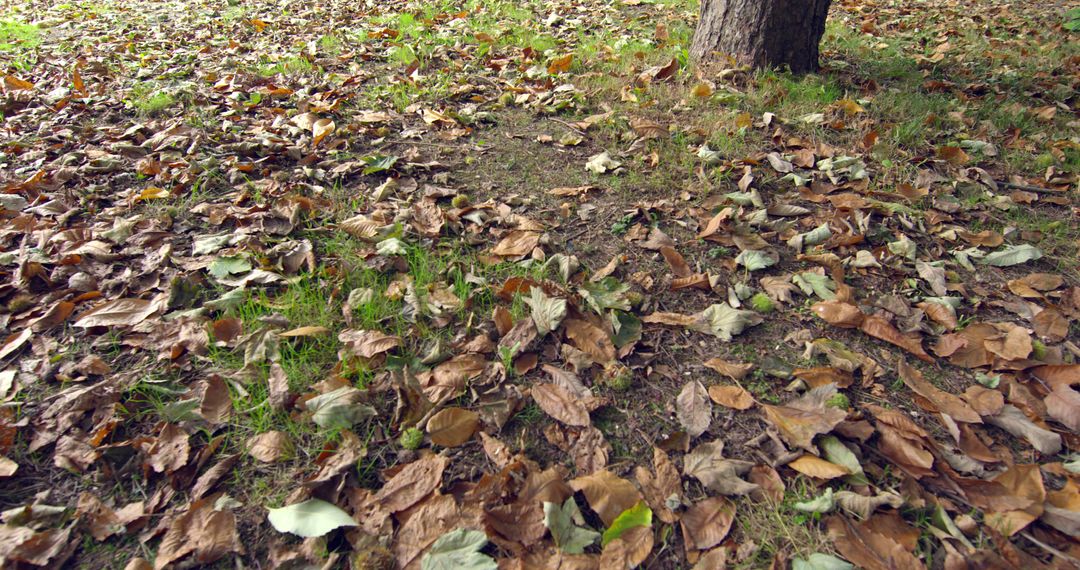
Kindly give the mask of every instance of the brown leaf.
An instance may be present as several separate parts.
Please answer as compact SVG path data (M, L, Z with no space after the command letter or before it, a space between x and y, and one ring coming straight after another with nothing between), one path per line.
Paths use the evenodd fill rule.
M756 367L753 363L738 363L727 361L717 358L713 358L703 362L704 366L713 370L736 381L741 381L750 372Z
M226 317L213 322L212 327L213 337L215 341L227 344L240 336L243 332L243 326L242 322L239 318L231 317Z
M755 465L751 470L748 476L750 482L759 486L760 490L752 495L757 501L764 497L774 503L778 503L782 501L786 491L786 487L782 479L775 469L767 465Z
M752 395L740 386L714 386L708 387L708 396L716 403L726 407L738 410L745 410L750 408L754 405L755 401Z
M696 503L685 511L680 519L685 544L697 550L706 550L722 542L729 532L734 521L736 510L736 505L724 497L710 497Z
M30 324L30 328L35 332L42 332L58 326L66 321L75 308L75 304L68 301L60 301L56 303L40 317L36 319Z
M257 460L266 463L273 463L291 456L293 452L293 445L287 434L279 431L270 431L250 437L246 443L248 453Z
M840 554L858 567L868 570L924 570L925 566L899 543L889 536L876 532L869 524L856 524L841 516L835 515L828 518L826 522L829 534Z
M995 415L1000 411L1004 404L1004 397L1000 391L988 389L977 385L973 385L968 387L962 396L969 405L981 416Z
M816 315L832 325L841 328L857 328L862 324L865 317L863 313L857 306L835 300L829 300L820 302L814 304L811 309Z
M283 409L290 395L287 376L283 368L276 362L271 364L268 376L268 402L273 409Z
M442 410L433 415L428 422L427 431L431 439L432 443L446 447L456 447L470 440L477 429L479 424L479 415L475 412L461 408L451 407Z
M1065 386L1059 386L1046 396L1044 400L1049 416L1076 432L1080 432L1080 392Z
M981 416L962 399L956 395L945 392L939 389L926 380L920 372L901 358L898 363L899 374L905 385L913 391L927 400L939 411L947 414L957 421L969 423L982 423Z
M619 514L632 507L642 500L642 496L635 486L628 480L620 478L606 470L601 470L592 474L574 479L570 481L571 488L584 494L590 507L597 513L606 526L610 527Z
M205 380L200 383L201 397L199 415L211 425L217 425L227 422L232 412L232 402L227 385L222 377L216 374L212 374Z
M110 327L115 326L133 326L143 321L158 310L158 306L150 301L134 298L122 298L104 303L82 314L73 326L85 328L100 326Z
M678 516L668 507L668 500L674 498L681 503L682 497L681 476L662 448L653 447L653 467L655 474L640 466L635 469L635 476L649 505L660 520L671 525L678 520Z
M652 526L637 526L624 531L620 537L613 540L603 547L599 563L600 568L623 568L630 569L639 567L651 552L655 541Z
M947 307L941 303L924 301L917 304L917 307L923 311L930 319L939 324L949 331L955 330L959 324L955 314Z
M675 277L682 278L690 277L694 273L681 254L680 254L672 247L664 245L660 248L660 252L663 256L670 267Z
M701 383L695 379L685 385L677 397L676 402L676 415L679 422L690 436L692 438L699 436L708 430L712 416L712 408L709 398L709 394Z
M279 337L285 338L318 336L326 334L330 332L329 328L322 326L303 326L279 333Z
M338 339L354 354L362 358L369 359L387 352L401 345L401 341L399 337L372 330L357 330L347 329L338 334Z
M1053 390L1061 386L1070 386L1080 384L1080 364L1067 364L1065 365L1046 365L1033 368L1028 371L1035 377L1049 385Z
M850 471L846 468L812 455L805 454L787 465L802 474L820 479L832 479L849 475Z
M834 384L829 384L811 390L801 397L781 406L762 404L766 417L777 429L782 437L791 445L802 448L812 453L818 452L811 441L817 435L829 432L846 417L846 412L838 408L826 406L825 402L838 392Z
M1059 342L1063 340L1068 336L1070 325L1069 319L1060 311L1053 307L1046 307L1036 315L1032 321L1036 334L1049 342Z
M155 441L147 452L149 457L149 464L156 473L172 473L187 464L190 451L189 436L185 431L175 424L165 424Z
M566 319L563 324L566 330L566 335L573 345L587 354L596 362L600 364L606 364L615 360L616 354L614 345L607 333L602 329L583 319Z
M538 232L519 230L514 230L507 234L493 249L491 253L495 256L513 258L520 258L531 253L535 247L539 244L540 236Z
M235 515L229 510L215 510L214 505L219 496L214 495L192 503L187 511L174 519L163 537L155 559L155 569L159 570L191 554L191 561L201 566L217 561L230 553L245 553L237 532Z
M1027 330L1022 327L1004 323L998 323L998 330L1005 328L1004 334L999 334L987 339L983 343L986 350L1006 360L1022 360L1027 358L1033 350L1032 340Z
M883 318L877 315L867 315L860 326L860 330L869 335L893 344L906 350L925 362L934 362L933 358L928 355L921 346L921 338L914 336L908 336L901 333L891 324Z
M807 369L796 369L792 372L793 376L803 381L811 388L815 388L829 384L835 384L837 388L847 388L854 382L854 378L851 372L846 371L833 367L816 367Z
M92 537L99 542L125 530L123 525L113 509L109 507L94 495L84 491L78 498L77 516L85 522Z
M379 489L375 497L388 512L395 513L405 510L414 505L441 485L443 472L449 463L449 459L439 455L426 455L418 460L406 465Z
M548 383L537 383L531 389L531 393L534 400L543 411L557 420L567 425L583 427L590 425L589 413L580 400L565 389L557 385Z
M745 461L724 458L722 454L724 441L719 440L700 445L684 458L683 475L696 477L703 485L714 491L726 495L743 495L757 490L758 486L741 479L741 475L749 471L753 464Z

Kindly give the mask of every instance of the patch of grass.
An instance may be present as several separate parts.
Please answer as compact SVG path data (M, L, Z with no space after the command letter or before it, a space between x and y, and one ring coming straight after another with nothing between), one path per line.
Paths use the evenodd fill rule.
M297 56L287 56L276 61L265 62L259 65L257 69L258 74L268 77L280 74L283 75L289 75L309 73L315 70L314 64L306 58Z
M6 52L18 50L28 50L37 47L41 42L41 31L37 26L13 20L0 20L0 52Z
M755 556L738 564L736 568L759 568L768 566L777 552L786 552L789 557L806 558L814 552L833 553L831 542L815 516L794 509L794 503L808 500L820 493L805 477L799 476L787 482L787 489L783 499L779 504L768 499L758 502L746 499L739 502L736 523L743 537L757 543L758 549Z
M179 102L176 96L160 87L156 82L137 82L131 89L125 102L139 113L143 115L155 115L175 106Z

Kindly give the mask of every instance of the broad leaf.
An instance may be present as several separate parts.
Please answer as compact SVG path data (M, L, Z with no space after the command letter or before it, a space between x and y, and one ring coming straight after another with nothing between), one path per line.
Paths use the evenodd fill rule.
M295 534L306 538L322 536L337 528L358 526L350 515L340 508L330 503L317 499L311 499L307 501L276 509L269 509L268 519L272 526L279 532Z
M531 307L531 315L539 335L543 336L554 330L561 323L567 312L567 302L563 299L549 297L539 286L531 286L530 295L522 300Z
M564 552L570 554L582 554L585 548L593 544L601 536L599 532L578 525L584 522L575 500L571 495L561 507L556 503L544 502L544 523L551 533L552 538L556 545Z
M602 539L602 545L605 546L613 540L617 539L621 536L628 530L635 527L644 526L651 526L652 522L652 511L644 501L640 501L635 505L619 515L608 529L603 532Z
M1008 246L1001 250L988 254L979 261L980 263L1000 267L1018 265L1028 261L1040 259L1043 255L1042 251L1038 248L1029 244L1023 244L1016 246Z
M485 533L475 530L459 528L438 537L421 560L421 570L495 570L499 567L493 558L479 552L487 543L487 537Z

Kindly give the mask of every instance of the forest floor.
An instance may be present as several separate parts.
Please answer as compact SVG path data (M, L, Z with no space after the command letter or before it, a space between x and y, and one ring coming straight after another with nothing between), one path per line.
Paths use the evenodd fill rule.
M523 568L1080 568L1080 256L1080 9L1076 2L842 0L832 6L819 74L801 76L687 61L697 7L694 0L186 1L0 1L0 567L147 568L182 567Z

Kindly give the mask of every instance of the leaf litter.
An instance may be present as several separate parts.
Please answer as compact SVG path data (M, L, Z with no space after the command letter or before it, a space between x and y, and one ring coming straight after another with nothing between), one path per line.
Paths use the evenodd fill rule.
M919 568L1058 567L1077 561L1080 376L1076 140L1062 134L1074 128L1076 45L1053 8L1031 15L989 2L936 0L917 10L886 0L834 2L822 79L687 66L677 56L693 29L691 3L562 1L512 10L500 3L451 2L438 6L240 1L227 3L59 4L36 2L13 8L0 47L8 55L0 97L6 132L0 168L3 272L0 353L0 480L4 563L38 566L100 563L102 541L119 548L132 568L242 563L404 568L669 567ZM775 543L787 528L760 515L765 510L812 528L816 541ZM896 125L907 89L938 107ZM1036 74L1024 57L1064 52ZM616 39L582 36L580 29L615 30ZM963 35L977 23L994 29L982 38Z

